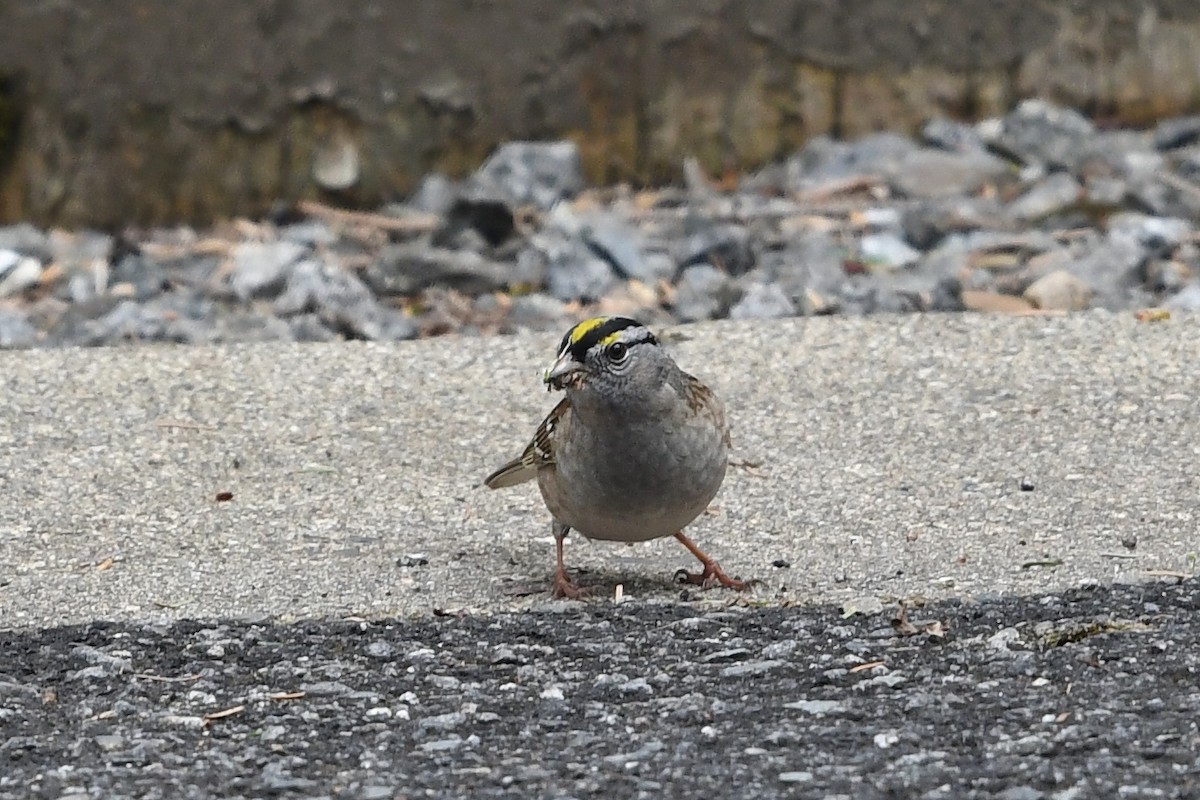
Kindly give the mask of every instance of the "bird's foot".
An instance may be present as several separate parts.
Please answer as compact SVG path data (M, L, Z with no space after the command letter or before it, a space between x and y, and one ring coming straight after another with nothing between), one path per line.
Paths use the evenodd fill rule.
M570 579L564 570L559 569L555 572L551 594L555 598L561 598L573 600L584 600L589 596L589 592L579 586Z
M676 574L676 580L682 583L697 585L704 589L710 589L718 585L737 591L745 591L751 588L757 581L744 581L728 576L716 561L703 562L703 571L694 573L681 569Z

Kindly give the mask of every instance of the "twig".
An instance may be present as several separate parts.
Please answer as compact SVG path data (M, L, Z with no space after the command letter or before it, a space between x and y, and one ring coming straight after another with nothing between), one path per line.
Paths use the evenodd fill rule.
M440 218L433 214L414 213L401 217L383 214L334 208L323 204L311 201L303 201L298 204L298 210L307 216L318 217L330 222L357 225L388 231L403 233L425 233L435 230L440 223Z
M219 711L204 715L203 720L207 722L218 720L242 713L245 709L245 705L239 705Z

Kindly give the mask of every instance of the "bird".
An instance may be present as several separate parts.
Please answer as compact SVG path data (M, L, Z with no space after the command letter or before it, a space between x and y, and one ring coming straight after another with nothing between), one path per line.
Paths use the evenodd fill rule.
M598 316L577 323L563 336L554 361L542 376L548 391L559 390L565 395L543 420L522 453L487 476L483 484L495 490L536 479L550 518L557 551L552 594L558 598L583 599L588 593L573 581L564 566L563 541L571 529L590 539L634 543L672 536L701 562L701 571L677 573L681 580L707 589L719 585L741 591L753 583L728 576L719 564L684 534L683 529L704 512L722 485L728 464L731 438L724 405L713 390L678 366L648 327L626 316Z

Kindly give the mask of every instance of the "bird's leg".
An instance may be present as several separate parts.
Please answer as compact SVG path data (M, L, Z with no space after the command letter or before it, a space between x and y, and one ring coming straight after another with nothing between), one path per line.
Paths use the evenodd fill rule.
M570 527L555 521L551 525L556 544L556 567L553 581L552 596L556 598L566 598L576 600L581 600L587 596L587 592L572 581L567 574L564 562L564 541Z
M753 582L742 581L728 576L717 562L705 553L688 537L681 531L675 534L675 538L697 558L703 566L703 571L696 573L691 573L681 569L677 575L681 581L698 585L705 589L709 589L718 584L739 591L749 590Z

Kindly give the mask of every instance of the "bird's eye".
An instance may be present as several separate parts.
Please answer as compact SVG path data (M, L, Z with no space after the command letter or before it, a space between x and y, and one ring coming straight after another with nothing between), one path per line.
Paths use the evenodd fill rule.
M607 346L606 353L609 359L614 362L622 362L628 355L628 346L620 341Z

